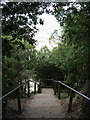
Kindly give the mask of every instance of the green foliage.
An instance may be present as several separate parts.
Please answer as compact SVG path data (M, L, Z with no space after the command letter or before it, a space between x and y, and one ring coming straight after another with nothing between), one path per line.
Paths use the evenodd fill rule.
M64 99L68 98L68 94L66 93L62 93L60 99L64 100Z
M43 20L37 16L40 15L44 12L45 12L48 4L47 3L31 2L7 2L5 3L6 2L2 3L2 43L3 61L2 59L3 65L3 70L2 68L3 74L3 94L7 93L9 91L19 84L19 82L24 80L25 79L30 78L35 76L35 70L34 72L36 60L37 59L36 55L36 51L34 45L35 41L33 38L35 34L38 30L36 27L37 24L39 24L43 25Z
M3 7L3 33L2 37L3 45L3 89L7 89L5 90L8 91L13 88L12 87L16 86L18 82L23 81L23 79L32 78L37 80L40 79L49 79L64 80L65 83L73 87L79 87L83 84L85 84L85 83L88 78L88 64L89 66L88 60L89 36L89 27L90 23L89 16L88 11L89 13L89 5L86 3L54 3L53 6L54 7L53 14L63 27L62 42L58 43L58 46L56 47L51 51L45 46L39 51L36 50L34 46L30 45L29 43L33 44L34 43L33 38L37 30L35 26L39 22L43 25L43 21L37 17L38 15L42 14L45 10L47 6L47 3L44 7L44 3L6 3ZM61 37L57 34L57 30L56 29L52 35L51 34L50 40L51 42L56 40L60 41ZM80 8L76 8L78 4ZM13 27L10 29L11 25Z
M8 54L8 57L6 53L4 57L3 55L3 62L2 60L3 64L2 70L3 72L3 94L7 93L8 92L14 88L20 83L18 82L22 82L25 79L31 78L33 75L34 74L33 69L33 63L35 66L35 60L32 56L35 56L33 50L34 52L33 48L34 50L34 46L28 44L28 42L24 42L23 40L23 43L25 47L25 49L18 48L17 45L13 46L13 44L11 44L13 48L14 49L11 49L10 57ZM30 55L31 57L31 59L29 59L29 57ZM10 43L12 43L11 41Z
M33 38L38 29L36 28L36 24L41 23L39 24L43 24L43 23L42 19L38 18L38 15L41 15L43 12L44 11L42 6L44 6L44 4L42 3L36 2L32 3L28 2L8 2L4 4L2 4L2 31L2 33L5 35L9 35L13 36L13 40L15 40L17 38L21 40L22 40L22 37L25 41L26 40L31 44L32 44L36 41ZM47 5L46 6L47 8Z
M58 32L60 32L58 30L54 30L54 31L51 35L49 39L49 43L54 42L52 43L56 43L56 44L62 41L61 37Z
M55 60L54 63L62 70L64 70L65 74L65 79L64 77L65 82L71 85L74 85L76 82L79 87L81 83L82 85L87 80L88 72L88 58L89 48L88 44L90 43L89 40L89 27L90 23L89 14L88 14L90 11L90 5L87 3L75 3L71 2L73 3L57 3L53 4L53 6L54 10L53 10L52 14L54 14L56 18L59 22L60 24L63 28L63 32L62 39L63 39L62 43L58 45L58 48L55 48L53 51L53 57L54 55ZM58 57L55 58L55 56L56 56Z
M52 57L52 53L46 46L44 47L38 52L37 53L37 61L36 70L35 68L36 74L38 79L51 79L62 80L63 79L63 75L61 71L54 63L54 61L53 63L51 59ZM53 59L55 62L54 58Z

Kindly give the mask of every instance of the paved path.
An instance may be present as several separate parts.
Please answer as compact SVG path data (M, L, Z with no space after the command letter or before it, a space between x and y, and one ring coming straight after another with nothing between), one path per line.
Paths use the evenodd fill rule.
M22 117L25 118L64 118L65 114L64 108L61 106L60 101L57 97L53 95L53 90L49 88L50 89L42 89L42 93L41 94L37 94L33 96L33 99L32 99L26 103L26 105L22 114Z

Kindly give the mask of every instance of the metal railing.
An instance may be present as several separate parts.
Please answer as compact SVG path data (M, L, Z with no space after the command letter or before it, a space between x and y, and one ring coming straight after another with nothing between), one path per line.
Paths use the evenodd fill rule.
M60 81L56 81L52 79L51 78L53 85L54 94L55 96L57 92L59 100L61 96L61 85L69 89L70 91L70 95L68 107L68 111L69 113L72 109L72 103L74 95L74 93L78 94L87 100L89 100L90 102L90 98L87 96L83 94L71 87Z
M33 82L34 84L34 95L36 92L36 85L38 85L38 91L40 94L41 90L41 84L35 81L31 80L27 80L27 81L22 83L22 84L19 85L15 88L6 94L1 97L0 96L0 100L4 101L3 100L3 99L9 96L13 93L16 92L17 104L18 108L18 112L20 115L21 111L21 101L20 98L21 100L20 95L21 94L23 93L20 93L20 89L22 86L27 84L27 92L28 90L27 96L30 97L30 82Z
M78 94L87 100L89 100L90 102L90 98L83 94L71 87L60 81L57 81L52 79L48 79L46 80L51 81L54 92L54 96L55 95L57 94L59 99L61 98L61 86L63 86L69 89L70 90L70 94L68 107L68 111L69 113L72 109L72 103L74 95L74 93ZM29 82L33 82L34 84L34 93L36 93L36 84L38 84L38 92L41 93L41 88L42 84L41 86L41 80L40 83L35 82L37 81L30 80L26 80L28 81L24 82L18 86L14 89L9 92L0 98L0 100L4 99L5 98L11 94L12 93L16 91L17 95L17 102L18 108L18 112L21 113L21 108L20 93L20 89L23 85L28 84L28 97L30 97L30 86Z

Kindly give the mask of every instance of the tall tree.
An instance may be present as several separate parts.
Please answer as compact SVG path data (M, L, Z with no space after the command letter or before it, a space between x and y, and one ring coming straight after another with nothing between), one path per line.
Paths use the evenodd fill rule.
M4 4L3 3L2 14L2 33L5 35L12 35L14 40L16 38L22 39L22 38L27 40L27 41L32 44L36 41L33 38L33 37L37 31L36 24L41 23L39 24L43 24L43 21L37 17L39 16L37 15L41 15L44 11L44 9L42 7L43 4L36 2L37 3L33 2L35 3L25 2L8 2Z
M82 47L82 54L87 56L86 59L83 55L82 61L84 61L86 62L82 62L82 67L81 65L82 72L86 67L86 71L88 74L88 76L86 76L86 80L87 84L86 89L86 93L90 98L90 77L89 72L90 64L87 60L89 61L90 55L90 50L89 43L90 45L89 35L90 35L89 33L90 29L89 31L90 25L90 2L88 3L77 3L79 2L75 3L73 2L71 3L55 3L54 6L54 11L53 13L62 26L63 26L64 29L63 40L64 38L63 42L68 45L72 46L75 45L75 49L77 50L77 49ZM84 109L81 109L85 112L83 113L86 113L87 117L90 117L90 105L89 101L85 100L85 102L83 102Z
M42 24L43 26L43 20L38 16L40 15L44 12L46 11L47 5L48 4L36 2L32 3L34 2L8 2L4 3L3 1L2 6L2 43L3 61L3 81L6 85L6 79L8 83L7 85L9 89L10 82L12 82L12 78L15 79L15 78L21 70L31 69L29 68L33 66L33 62L31 65L30 62L27 63L30 64L30 67L28 68L26 64L27 60L29 61L28 57L29 56L33 56L32 53L33 55L30 44L34 45L35 41L33 38L38 29L36 27L37 24ZM26 45L30 46L27 49ZM17 66L19 66L20 69L19 70ZM31 55L28 55L27 54L28 53ZM27 53L25 54L23 53ZM27 59L24 59L25 58Z
M20 48L24 49L24 46L23 41L27 41L28 43L33 45L36 41L34 38L35 34L38 30L36 27L37 23L38 24L44 25L43 24L44 21L38 16L40 15L47 11L47 9L48 3L40 2L5 2L7 3L2 3L2 35L5 36L12 36L12 39L8 40L7 37L3 37L2 39L3 45L3 52L4 50L3 55L5 52L6 51L10 53L6 53L9 54L11 53L9 52L13 49L11 45L10 44L11 41L13 44L13 45L18 44L18 47L22 47Z

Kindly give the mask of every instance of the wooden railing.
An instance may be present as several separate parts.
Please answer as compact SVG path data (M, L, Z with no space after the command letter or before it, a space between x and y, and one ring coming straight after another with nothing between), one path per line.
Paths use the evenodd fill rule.
M28 81L24 82L9 92L1 97L0 100L4 101L3 100L3 99L11 95L11 94L15 92L16 94L17 100L18 112L21 113L21 99L20 101L21 97L20 97L22 93L21 94L20 90L22 86L27 84L27 91L28 89L27 97L30 97L30 82L33 82L34 84L34 95L36 92L36 85L38 85L38 91L40 94L41 90L41 81L40 84L38 82L31 80L26 80Z

